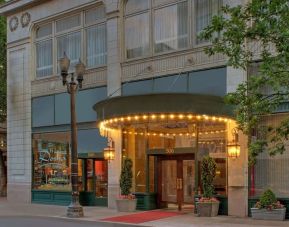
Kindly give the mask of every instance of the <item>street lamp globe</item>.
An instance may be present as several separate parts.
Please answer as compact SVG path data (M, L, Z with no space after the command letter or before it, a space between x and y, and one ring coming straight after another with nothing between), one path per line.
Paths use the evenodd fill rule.
M64 53L63 57L59 59L59 64L61 72L66 72L67 74L70 64L70 60L67 56L65 52Z
M85 71L85 65L81 62L80 58L79 61L76 65L75 68L75 72L77 76L77 80L79 84L79 87L82 88L83 75Z

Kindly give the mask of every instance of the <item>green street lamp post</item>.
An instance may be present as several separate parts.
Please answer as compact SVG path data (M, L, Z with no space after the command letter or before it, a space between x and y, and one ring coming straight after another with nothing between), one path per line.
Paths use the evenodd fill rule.
M79 60L75 67L75 73L70 73L70 81L67 81L68 72L70 64L70 60L64 52L64 57L60 58L59 61L63 85L67 87L67 91L70 95L70 101L71 123L71 175L72 193L72 197L71 202L67 209L67 217L83 217L83 208L80 204L79 201L78 178L78 168L77 145L77 125L76 120L75 101L75 97L77 90L82 88L83 75L85 71L85 65ZM74 75L74 74L76 74L76 81Z

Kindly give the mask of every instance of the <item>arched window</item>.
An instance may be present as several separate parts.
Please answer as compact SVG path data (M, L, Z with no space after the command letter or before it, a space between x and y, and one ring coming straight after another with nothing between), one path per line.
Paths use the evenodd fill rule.
M141 0L143 1L135 0L127 0L125 6L125 42L126 58L128 59L145 56L149 54L149 48L150 50L149 43L150 32L149 25L149 0Z

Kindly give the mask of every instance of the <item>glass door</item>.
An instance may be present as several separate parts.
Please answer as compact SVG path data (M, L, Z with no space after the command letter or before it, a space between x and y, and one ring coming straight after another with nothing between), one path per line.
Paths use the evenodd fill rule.
M159 173L161 185L158 190L160 202L159 200L160 208L164 207L176 209L180 210L183 208L188 206L192 208L194 201L195 174L195 166L193 157L179 156L171 156L169 157L162 157L158 158L161 159L158 163Z
M193 204L194 200L194 195L195 177L195 169L194 160L183 160L183 189L184 203L187 204Z
M161 162L162 174L162 201L164 201L168 203L177 203L177 193L176 189L177 169L177 161L175 160L164 160Z

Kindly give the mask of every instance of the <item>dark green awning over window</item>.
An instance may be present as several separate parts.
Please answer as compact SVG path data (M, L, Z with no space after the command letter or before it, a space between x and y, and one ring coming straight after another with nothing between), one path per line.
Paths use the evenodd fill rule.
M113 118L130 115L148 114L155 113L180 113L185 114L187 113L205 115L212 115L216 116L233 118L233 110L232 106L226 105L224 102L222 97L206 95L196 94L171 93L169 94L149 94L143 95L125 96L121 96L115 97L101 101L97 103L93 107L97 114L97 121L100 121Z

